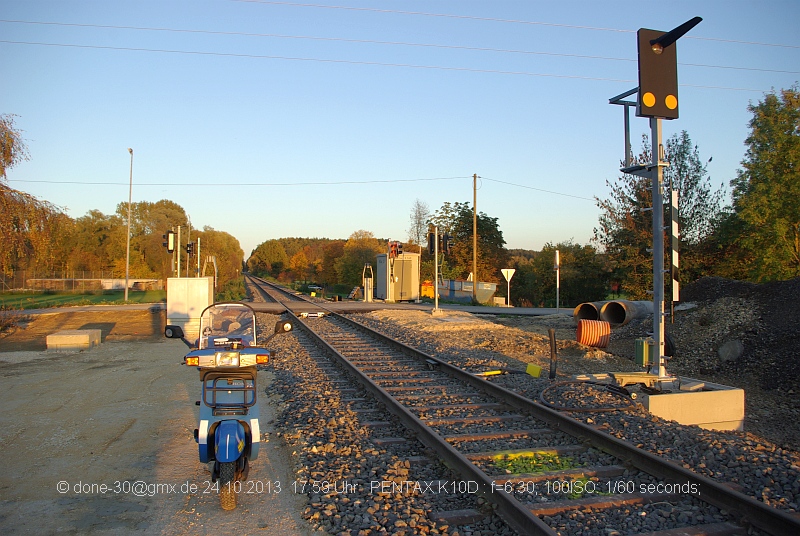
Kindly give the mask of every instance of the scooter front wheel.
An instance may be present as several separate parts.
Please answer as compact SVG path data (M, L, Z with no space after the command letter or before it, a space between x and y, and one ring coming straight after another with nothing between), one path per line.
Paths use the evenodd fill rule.
M219 468L219 490L220 504L223 510L232 510L236 508L237 497L236 490L235 470L236 462L222 462Z

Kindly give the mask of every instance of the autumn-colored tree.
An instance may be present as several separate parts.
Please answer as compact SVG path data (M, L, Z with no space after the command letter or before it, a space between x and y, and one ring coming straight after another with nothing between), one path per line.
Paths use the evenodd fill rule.
M335 266L336 261L344 255L344 246L347 241L341 240L332 240L324 243L323 250L322 259L319 271L320 282L334 284L339 282Z
M349 286L361 286L363 270L366 263L370 263L374 267L376 263L377 254L385 253L386 244L374 237L373 233L365 230L358 230L351 235L343 247L343 255L334 262L339 283L345 284Z
M216 260L217 276L217 289L222 288L240 277L244 258L244 253L238 240L227 232L216 230L209 226L204 226L203 231L197 234L200 238L200 265L201 273L205 268L205 273L199 275L214 276L214 266L206 263L206 259L213 256Z
M29 159L29 153L20 132L16 128L14 124L15 115L11 114L2 114L0 117L0 182L5 182L7 170L22 162Z

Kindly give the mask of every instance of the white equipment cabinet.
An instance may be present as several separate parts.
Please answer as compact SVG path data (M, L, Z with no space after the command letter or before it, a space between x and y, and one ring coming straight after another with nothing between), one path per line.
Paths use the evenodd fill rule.
M417 301L420 297L419 273L420 259L419 253L403 253L394 258L390 258L388 254L377 254L376 279L376 297L387 302L410 301Z

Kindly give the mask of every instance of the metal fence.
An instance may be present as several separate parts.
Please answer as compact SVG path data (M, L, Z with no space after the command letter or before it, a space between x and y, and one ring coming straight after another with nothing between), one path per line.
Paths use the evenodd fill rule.
M61 292L77 292L112 290L120 290L125 288L125 274L110 270L102 271L83 271L41 272L24 270L15 272L10 275L0 274L0 292L23 292L27 291L36 292L46 291ZM163 281L159 279L135 278L129 278L129 288L139 290L163 289Z

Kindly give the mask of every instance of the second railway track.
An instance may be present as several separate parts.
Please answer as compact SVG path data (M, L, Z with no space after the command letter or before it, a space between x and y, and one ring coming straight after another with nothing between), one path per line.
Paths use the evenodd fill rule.
M481 495L508 525L521 534L639 533L688 534L745 534L754 530L772 534L800 534L800 522L795 513L778 510L720 483L639 448L598 429L496 385L438 359L418 351L344 317L332 314L309 322L299 321L307 338L396 417L426 447L457 473L462 489L452 491ZM267 298L284 303L289 299L283 291L262 281L253 281ZM314 304L321 311L324 304Z

